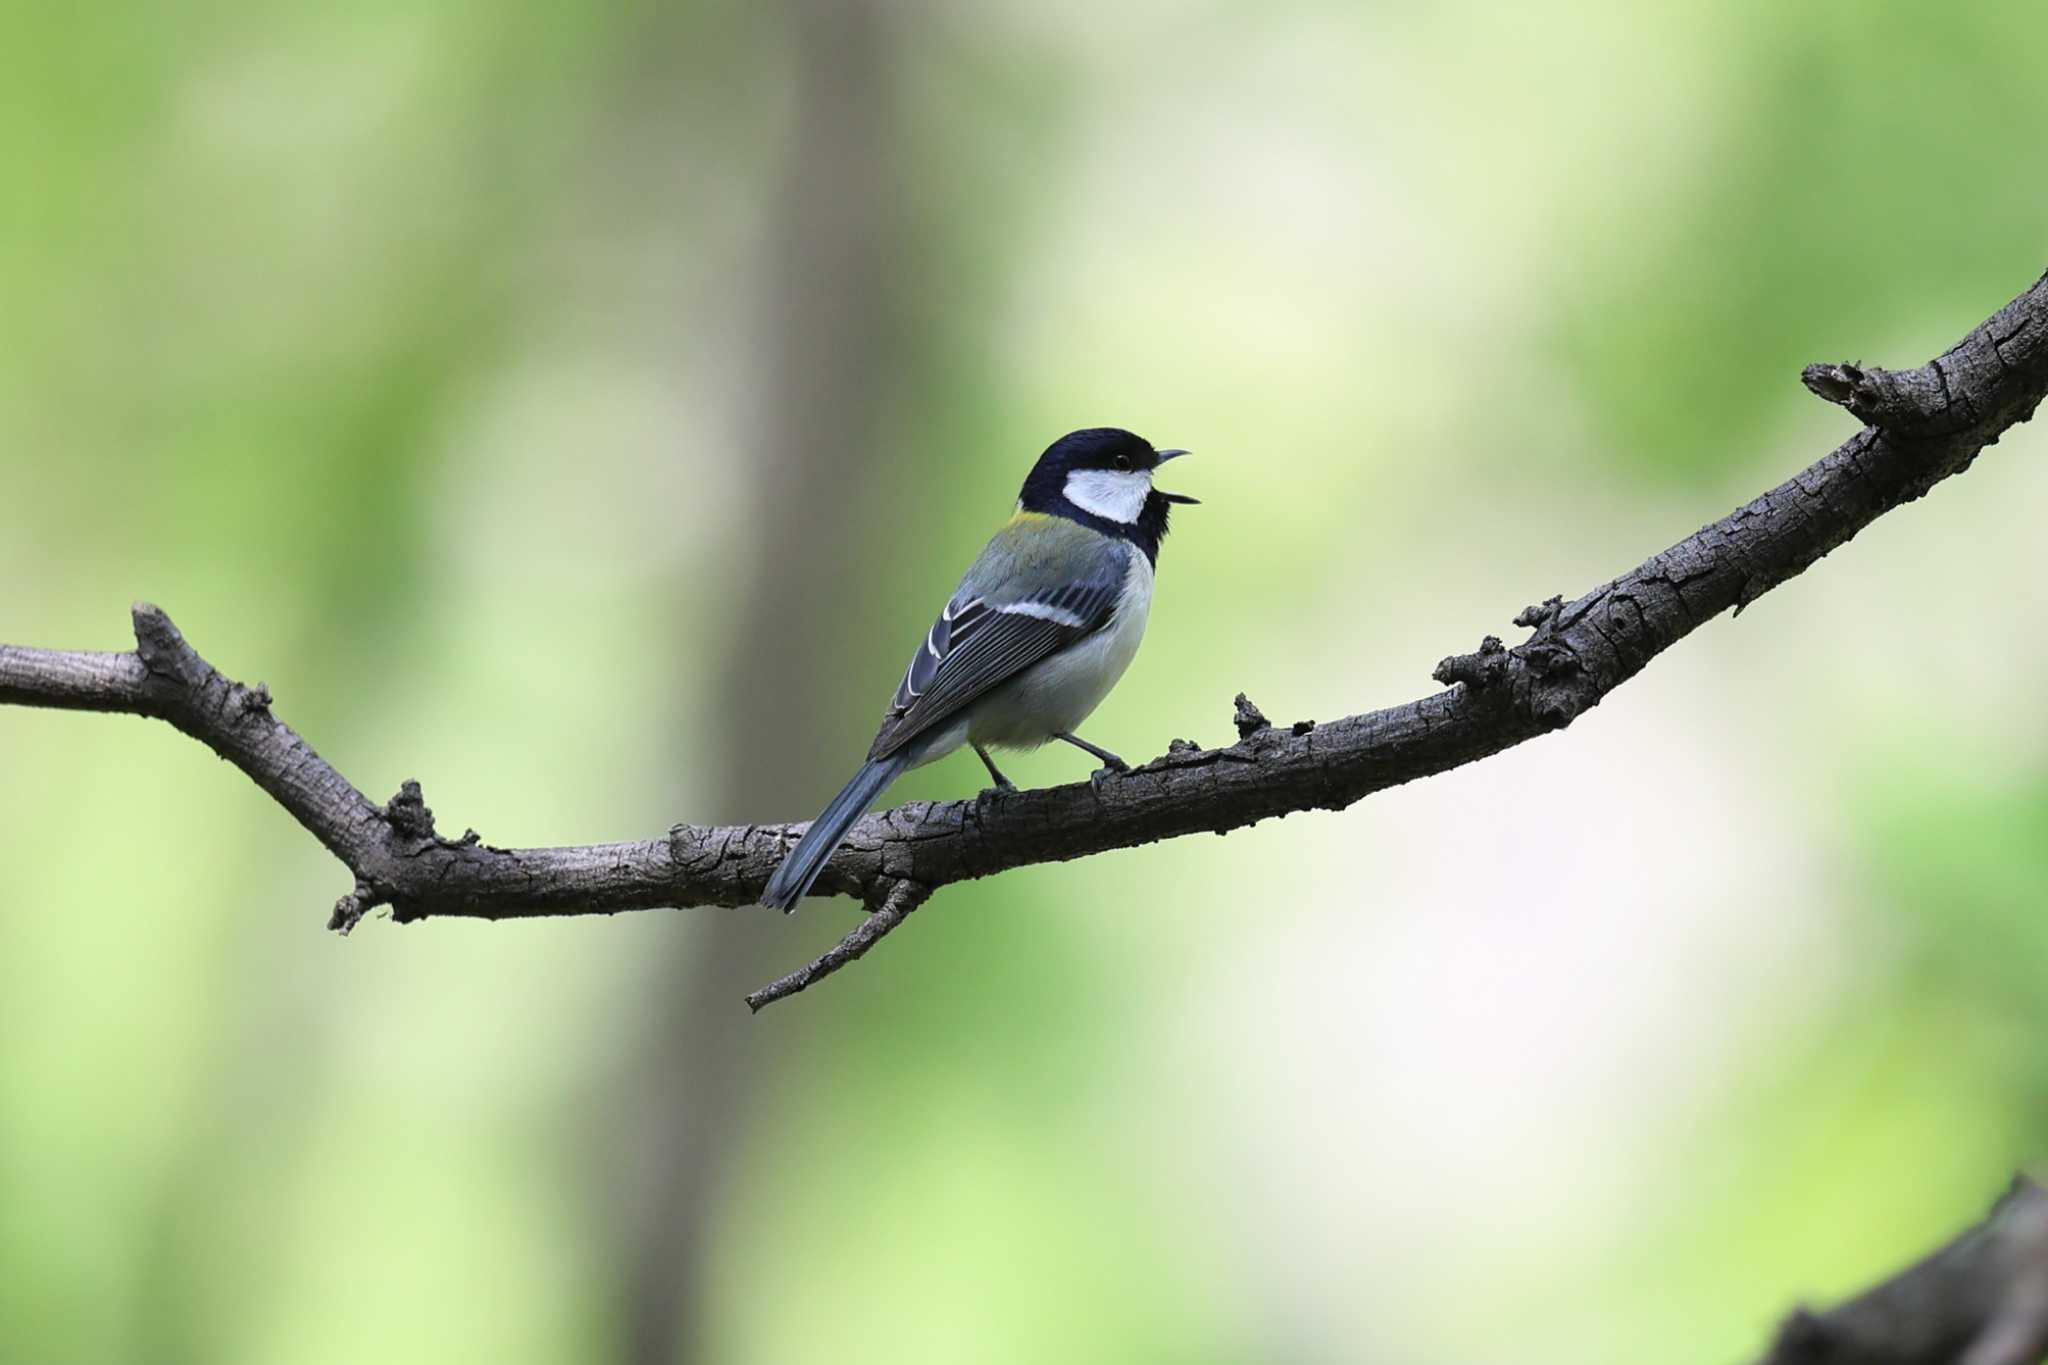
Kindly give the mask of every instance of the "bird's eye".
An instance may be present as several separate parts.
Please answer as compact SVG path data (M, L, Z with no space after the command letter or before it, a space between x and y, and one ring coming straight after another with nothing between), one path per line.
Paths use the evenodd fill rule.
M1120 452L1114 456L1114 466L1120 470L1128 470L1132 468L1132 458L1128 452Z

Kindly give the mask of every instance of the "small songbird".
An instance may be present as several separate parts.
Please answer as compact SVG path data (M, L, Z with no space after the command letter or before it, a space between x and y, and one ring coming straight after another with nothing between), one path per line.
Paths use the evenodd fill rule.
M1045 449L1022 486L1015 516L997 532L965 574L913 657L864 762L772 875L761 903L788 911L808 892L849 828L899 774L970 745L999 789L1013 789L988 753L990 747L1035 748L1054 738L1076 745L1117 771L1127 768L1123 760L1073 733L1115 685L1135 656L1149 613L1157 556L1173 504L1199 500L1153 488L1153 471L1186 450L1157 450L1139 436L1114 427L1072 431Z

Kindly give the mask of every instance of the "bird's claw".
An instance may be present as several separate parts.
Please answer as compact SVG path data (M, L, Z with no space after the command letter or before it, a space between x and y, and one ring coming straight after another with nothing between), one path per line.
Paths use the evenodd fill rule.
M1102 784L1112 777L1129 771L1128 765L1119 760L1113 765L1107 763L1103 766L1092 771L1089 779L1091 787L1099 791Z

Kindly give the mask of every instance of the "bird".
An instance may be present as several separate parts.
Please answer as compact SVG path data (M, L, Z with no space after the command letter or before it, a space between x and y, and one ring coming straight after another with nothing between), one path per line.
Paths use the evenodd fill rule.
M1154 487L1157 467L1189 452L1157 448L1126 429L1102 427L1072 431L1044 449L1023 483L1012 518L997 530L965 573L914 653L888 706L865 761L809 827L767 882L760 903L789 912L809 892L849 828L902 772L936 761L965 745L974 749L998 790L1015 790L990 756L990 748L1031 749L1057 739L1086 751L1111 770L1127 770L1124 760L1074 733L1121 678L1136 653L1149 617L1158 555L1173 506L1200 500Z

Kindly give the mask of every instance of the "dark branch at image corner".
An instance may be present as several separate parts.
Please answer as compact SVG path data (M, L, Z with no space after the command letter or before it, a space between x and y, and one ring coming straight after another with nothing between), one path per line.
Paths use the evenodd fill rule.
M1434 675L1447 689L1388 708L1323 722L1275 726L1240 696L1234 744L1213 749L1176 739L1165 754L1126 773L1099 773L1089 782L948 801L910 803L864 817L829 864L815 891L857 897L869 913L830 953L747 997L752 1009L801 991L863 954L942 887L1027 865L1066 860L1200 832L1223 832L1299 811L1342 809L1377 791L1461 766L1568 725L1693 629L1795 577L1880 516L1966 468L2010 426L2028 419L2048 388L2048 275L1939 357L1914 371L1816 364L1802 375L1808 388L1868 423L1845 443L1794 477L1609 582L1569 601L1555 596L1514 618L1530 635L1512 647L1489 635L1475 652L1443 659ZM135 651L96 654L0 645L0 703L141 715L167 721L239 768L343 862L354 882L328 921L343 934L379 905L400 922L452 916L495 920L674 907L751 905L804 825L676 826L655 840L520 850L440 834L415 782L381 805L367 798L274 713L268 689L232 682L199 655L159 608L134 608Z
M1982 1221L1914 1264L1824 1313L1798 1308L1786 1318L1759 1365L2032 1365L2048 1357L2048 1191L2022 1174Z

